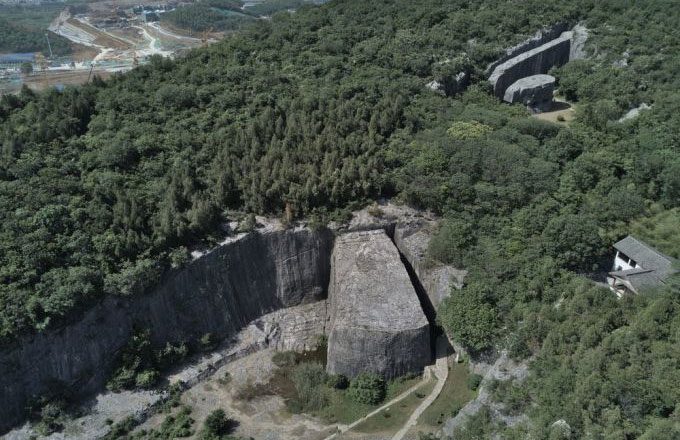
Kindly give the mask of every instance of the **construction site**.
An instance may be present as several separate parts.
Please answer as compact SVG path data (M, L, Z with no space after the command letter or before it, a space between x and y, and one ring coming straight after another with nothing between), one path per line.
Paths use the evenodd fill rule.
M12 93L18 91L24 84L37 91L52 87L59 89L65 86L85 83L96 75L105 78L116 72L123 72L148 61L151 55L174 57L190 49L217 41L222 36L214 31L192 35L179 29L172 29L160 23L159 16L183 4L178 2L160 3L142 3L132 0L111 0L84 4L77 7L66 7L51 23L45 35L48 45L51 32L71 41L72 53L67 56L54 56L50 53L18 54L8 54L0 57L0 93Z

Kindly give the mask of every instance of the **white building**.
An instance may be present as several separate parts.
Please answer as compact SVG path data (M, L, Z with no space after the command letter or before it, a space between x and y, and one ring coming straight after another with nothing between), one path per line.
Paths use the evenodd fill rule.
M611 290L619 296L632 293L638 294L643 290L662 286L665 282L666 278L675 272L674 265L676 261L672 258L663 254L641 241L631 236L628 236L615 244L616 254L612 270L608 275L607 280Z

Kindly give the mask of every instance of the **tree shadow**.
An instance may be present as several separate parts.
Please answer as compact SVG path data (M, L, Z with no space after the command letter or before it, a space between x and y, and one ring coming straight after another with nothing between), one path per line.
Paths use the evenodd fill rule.
M561 101L552 101L549 110L546 110L549 112L566 110L572 108L572 107L569 103Z

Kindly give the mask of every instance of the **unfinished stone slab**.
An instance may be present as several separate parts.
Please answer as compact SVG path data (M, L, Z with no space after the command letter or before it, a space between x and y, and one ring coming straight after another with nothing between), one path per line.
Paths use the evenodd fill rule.
M503 98L508 87L519 79L529 76L540 74L546 74L551 68L561 66L565 64L570 60L571 48L572 32L563 32L561 36L544 44L522 53L496 66L488 81L493 85L494 94L499 98Z
M540 112L549 110L552 104L554 88L555 88L555 78L550 75L540 74L530 76L520 79L509 86L505 92L503 100L509 103L521 103L534 112Z
M389 379L412 372L419 373L431 362L430 328L406 269L402 263L398 250L383 230L374 230L348 233L337 238L331 259L331 275L329 294L328 372L353 377L364 371L377 373Z

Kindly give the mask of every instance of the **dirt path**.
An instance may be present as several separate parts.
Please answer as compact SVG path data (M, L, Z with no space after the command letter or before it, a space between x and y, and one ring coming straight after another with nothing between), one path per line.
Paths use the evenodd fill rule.
M190 42L196 43L200 43L202 39L193 37L185 36L174 33L167 29L162 27L159 23L153 22L147 25L152 28L159 33L172 38L179 40L184 40Z
M137 51L138 55L144 56L157 54L165 56L169 56L172 54L170 51L166 51L162 49L158 39L149 33L147 29L143 27L137 26L133 26L134 28L139 29L142 33L145 40L148 41L148 48Z
M440 337L437 341L437 359L435 365L426 367L422 381L412 387L398 396L361 418L348 425L338 425L338 432L325 438L324 440L330 440L345 432L349 431L363 422L404 399L413 393L430 379L432 374L436 375L437 383L433 390L427 397L414 411L401 429L391 440L401 440L411 427L415 426L418 418L434 401L438 397L442 390L448 377L448 370L447 343L446 339Z
M327 437L323 440L330 440L336 438L340 434L350 430L371 417L378 414L387 408L404 399L414 392L426 382L429 378L427 374L423 376L423 380L398 396L361 418L348 425L337 425L338 432Z
M436 349L437 359L433 371L437 379L437 383L432 391L422 403L416 408L402 428L392 438L392 440L401 440L412 427L416 425L417 421L420 416L435 400L440 394L443 389L448 377L448 370L447 343L446 339L440 336L437 340L437 345Z

